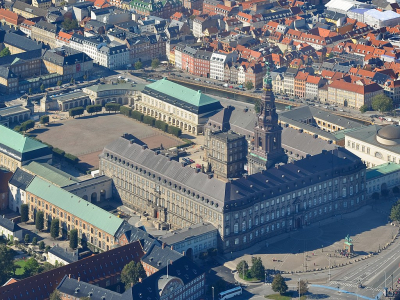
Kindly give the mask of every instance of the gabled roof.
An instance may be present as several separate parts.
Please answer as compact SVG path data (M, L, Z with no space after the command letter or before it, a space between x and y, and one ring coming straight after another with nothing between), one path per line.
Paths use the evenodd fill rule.
M20 154L22 154L33 151L43 149L50 149L46 145L42 143L25 136L2 125L0 125L0 145L3 145L11 149Z
M61 187L72 184L73 184L79 181L69 174L62 171L46 163L31 162L30 164L24 166L23 168L32 174L40 177L56 185Z
M18 167L9 181L9 183L17 188L22 190L26 190L27 186L28 186L35 176L19 168Z
M178 100L182 102L195 107L196 109L201 111L200 108L212 105L217 109L222 107L219 101L209 96L204 94L200 91L195 91L173 82L164 78L146 86L143 92L152 92L161 93L169 97L173 101Z
M123 220L119 218L91 203L61 188L38 177L35 177L29 185L26 191L43 199L79 218L104 231L113 236L114 236L123 223Z

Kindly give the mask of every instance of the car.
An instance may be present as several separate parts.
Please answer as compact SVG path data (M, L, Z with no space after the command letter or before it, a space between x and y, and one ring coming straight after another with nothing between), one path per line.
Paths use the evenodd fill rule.
M202 81L198 78L193 79L196 81Z
M209 84L212 82L208 81L204 81Z
M187 76L184 78L191 79L189 78L191 77Z
M190 163L194 163L194 160L190 159L189 158Z
M182 77L183 76L179 74L175 75L178 77Z

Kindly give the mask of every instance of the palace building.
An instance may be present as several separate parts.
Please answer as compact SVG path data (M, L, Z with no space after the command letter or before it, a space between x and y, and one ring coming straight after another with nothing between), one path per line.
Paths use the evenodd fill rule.
M203 133L204 126L210 116L222 109L222 106L219 101L204 94L200 91L195 91L175 83L165 78L148 85L143 89L141 99L134 104L134 109L171 125L181 128L182 132L198 135Z
M185 228L201 222L211 222L218 230L218 246L221 251L226 252L241 250L272 237L336 215L356 210L365 204L365 166L360 159L345 149L341 148L305 158L285 165L281 165L235 180L222 181L192 168L183 165L130 140L121 137L106 146L100 156L100 174L112 178L115 187L114 194L119 197L126 206L142 213L146 212L171 228Z

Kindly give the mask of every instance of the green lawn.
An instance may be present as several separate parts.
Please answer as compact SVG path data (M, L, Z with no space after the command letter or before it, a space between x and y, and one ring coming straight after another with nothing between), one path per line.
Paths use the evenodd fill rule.
M261 281L259 279L250 277L251 276L245 276L243 279L243 276L239 276L240 278L245 280L246 281L252 282L253 281Z
M15 275L18 276L23 276L25 272L25 271L24 267L27 261L28 260L19 260L14 263L17 267L16 272L15 270Z

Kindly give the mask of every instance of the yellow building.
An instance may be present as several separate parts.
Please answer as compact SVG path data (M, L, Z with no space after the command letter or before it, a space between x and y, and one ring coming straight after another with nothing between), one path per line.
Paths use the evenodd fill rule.
M32 6L44 9L46 9L50 8L52 4L51 0L32 0Z

